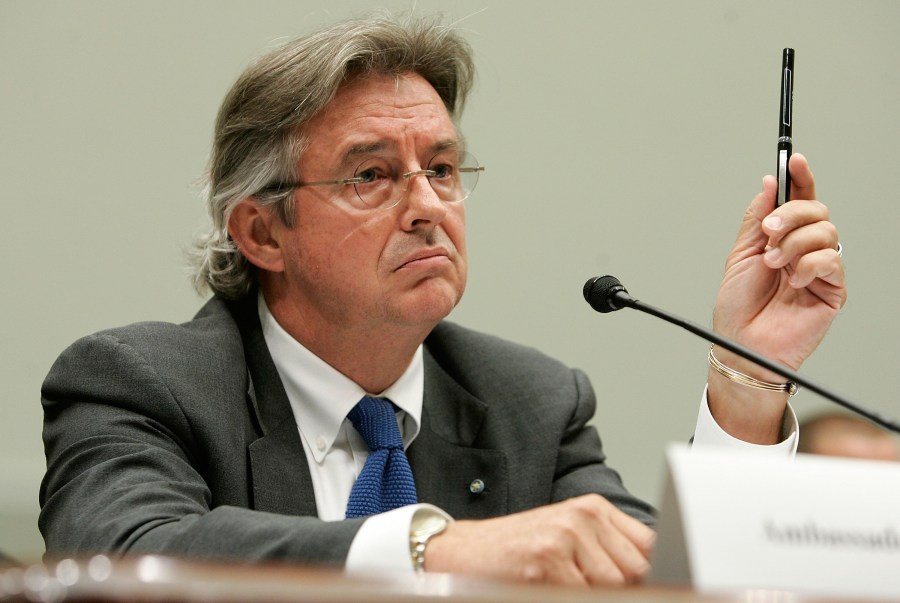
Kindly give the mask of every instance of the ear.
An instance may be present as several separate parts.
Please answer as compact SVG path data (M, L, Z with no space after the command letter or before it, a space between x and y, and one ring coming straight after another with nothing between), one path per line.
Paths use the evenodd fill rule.
M260 269L272 272L280 272L284 270L284 262L281 247L276 237L276 233L278 229L277 218L271 210L262 206L252 198L246 198L235 207L228 220L228 230L231 237L247 260Z

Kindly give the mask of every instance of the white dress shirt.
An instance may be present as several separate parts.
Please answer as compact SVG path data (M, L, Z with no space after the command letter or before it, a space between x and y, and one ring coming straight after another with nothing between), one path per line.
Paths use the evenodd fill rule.
M310 472L319 518L326 521L344 520L350 492L369 455L368 446L345 416L366 394L389 398L398 408L397 418L405 449L409 446L419 432L424 392L424 365L421 345L416 352L410 365L401 377L384 392L367 392L300 344L277 323L259 294L258 309L263 335L286 392L297 424ZM409 543L409 530L413 515L420 509L434 507L420 504L403 507L390 512L368 517L353 542L345 566L348 571L360 570L393 569L412 572Z
M715 421L708 406L707 389L704 390L694 435L693 446L723 446L751 450L756 454L762 454L780 456L787 458L792 457L796 452L798 444L798 422L792 407L788 405L783 418L779 443L772 445L762 445L752 444L735 438L722 429Z
M424 368L422 345L418 348L409 367L397 381L383 392L366 392L355 383L311 352L285 331L272 316L261 294L258 298L258 311L264 337L292 408L306 456L312 481L319 518L326 521L343 520L352 487L368 456L368 446L345 417L363 396L370 395L389 398L399 409L397 418L405 450L419 433L424 393ZM418 504L403 507L367 518L352 543L345 566L348 572L364 572L390 570L413 572L408 541L413 514L422 509L444 513L432 505ZM793 455L797 445L797 420L789 406L783 429L784 441L774 446L758 446L735 439L720 428L711 415L704 390L694 438L694 446L714 445L749 448L787 456Z

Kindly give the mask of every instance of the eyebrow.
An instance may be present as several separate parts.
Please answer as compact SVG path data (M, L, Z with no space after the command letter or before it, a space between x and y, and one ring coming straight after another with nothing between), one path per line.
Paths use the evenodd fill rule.
M394 146L396 146L390 141L383 140L375 142L354 144L344 154L341 163L341 168L346 168L355 163L357 158L378 153ZM462 141L456 138L449 138L438 141L430 147L430 154L436 154L445 150L453 148L462 148L463 144Z
M462 139L453 138L455 139L448 139L441 141L432 146L431 152L436 154L437 153L448 149L455 148L462 150L464 146Z
M377 142L356 144L352 145L344 155L343 161L346 163L349 160L355 157L372 154L382 150L392 145L385 141L379 141Z

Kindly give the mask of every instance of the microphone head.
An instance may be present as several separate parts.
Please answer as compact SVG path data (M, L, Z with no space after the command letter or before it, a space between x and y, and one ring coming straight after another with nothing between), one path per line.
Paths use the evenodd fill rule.
M627 292L620 282L616 277L609 275L605 275L592 278L587 281L583 288L583 294L585 299L594 310L604 313L620 310L624 306L615 304L616 293L623 292L627 297Z

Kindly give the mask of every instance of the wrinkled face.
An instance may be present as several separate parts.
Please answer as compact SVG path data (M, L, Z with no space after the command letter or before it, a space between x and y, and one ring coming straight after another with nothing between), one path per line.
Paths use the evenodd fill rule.
M462 297L466 281L465 228L464 202L450 203L441 200L423 175L400 180L406 185L398 204L388 209L362 209L354 185L309 186L295 189L296 225L279 233L284 262L281 291L289 297L292 309L301 321L315 321L318 326L377 328L388 324L431 327L448 314ZM454 126L438 94L420 75L406 74L399 77L380 75L354 81L341 88L332 102L303 129L309 143L300 160L298 169L304 183L349 179L361 163L372 160L397 167L399 173L423 170L439 151L455 150L460 142Z

